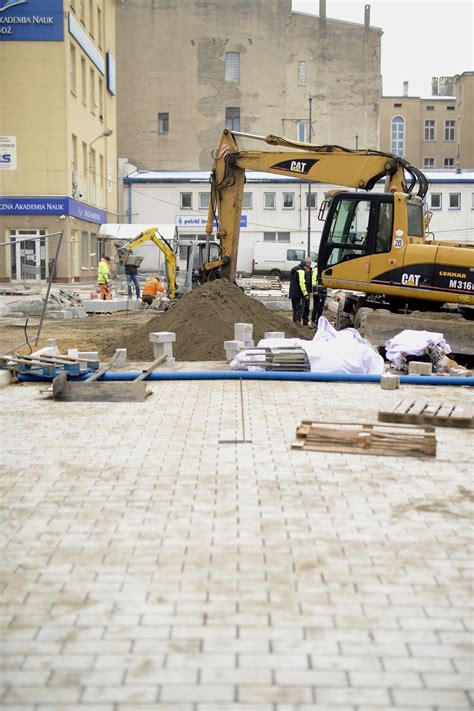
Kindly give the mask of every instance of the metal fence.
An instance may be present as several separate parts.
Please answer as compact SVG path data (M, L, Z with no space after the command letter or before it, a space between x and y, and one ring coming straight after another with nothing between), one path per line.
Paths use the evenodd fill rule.
M0 244L0 354L7 354L23 346L36 344L39 339L58 262L64 232L48 233L41 231L39 235L36 230L30 234L28 230L17 230L16 234L12 233L8 242Z

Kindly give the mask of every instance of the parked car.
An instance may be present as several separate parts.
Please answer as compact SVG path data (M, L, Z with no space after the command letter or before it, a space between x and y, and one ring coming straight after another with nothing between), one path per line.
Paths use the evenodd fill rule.
M297 265L306 258L307 251L303 245L287 243L256 242L254 246L252 268L252 275L268 275L277 276L281 278L288 278L293 267ZM312 251L310 254L313 262L317 262L317 253Z

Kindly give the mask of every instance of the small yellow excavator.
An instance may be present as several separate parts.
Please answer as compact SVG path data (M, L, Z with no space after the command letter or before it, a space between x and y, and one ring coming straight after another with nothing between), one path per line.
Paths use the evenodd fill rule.
M177 269L176 256L171 245L166 238L161 235L157 227L153 227L145 230L127 243L117 248L119 263L124 266L128 263L133 263L134 258L130 251L149 240L153 242L163 254L165 258L167 283L168 291L167 296L173 302L176 298L176 273Z
M430 213L426 211L424 200L428 187L426 175L400 157L374 150L353 150L331 145L318 146L273 136L255 136L225 129L215 153L206 233L210 240L216 220L221 258L202 264L202 273L215 275L216 270L231 281L235 280L245 173L248 169L354 188L354 192L335 190L322 204L318 216L324 223L318 256L319 291L323 299L328 288L342 291L336 327L354 326L374 343L380 345L403 329L442 331L455 353L474 355L474 245L434 240L429 230ZM286 148L279 151L250 151L239 148L235 139L239 136ZM381 179L385 180L384 192L373 194L372 190Z

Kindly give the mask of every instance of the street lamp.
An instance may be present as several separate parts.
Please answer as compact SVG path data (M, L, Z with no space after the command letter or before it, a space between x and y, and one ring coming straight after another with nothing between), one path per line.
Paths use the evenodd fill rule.
M113 134L113 130L109 128L105 128L103 132L96 137L90 144L89 149L89 164L90 182L92 183L93 179L92 160L92 147L95 142L103 138L107 138ZM95 200L95 193L94 198Z
M307 207L308 211L307 222L307 256L310 256L311 236L311 182L309 179L308 184L308 191L307 198L308 202ZM309 96L309 122L308 139L308 143L311 143L312 131L312 96Z

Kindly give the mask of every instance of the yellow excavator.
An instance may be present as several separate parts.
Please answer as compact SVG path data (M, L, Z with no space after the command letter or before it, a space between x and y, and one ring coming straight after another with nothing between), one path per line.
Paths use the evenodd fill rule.
M134 258L131 254L132 250L147 241L152 241L164 255L166 267L167 287L168 287L167 296L173 302L176 298L176 274L177 268L176 255L167 239L160 234L158 228L154 227L143 231L129 242L117 248L118 258L120 264L124 266L128 263L131 263Z
M318 289L323 303L327 289L341 290L337 320L337 328L354 326L374 343L380 345L403 329L442 331L455 353L474 355L474 249L474 245L435 240L429 230L430 213L426 210L424 200L428 187L426 175L400 157L375 150L354 150L332 145L319 146L274 136L257 136L225 129L215 153L206 233L209 240L217 221L217 237L221 251L220 259L202 264L203 274L215 275L216 270L232 282L236 271L245 170L253 170L353 188L353 192L335 189L322 204L318 216L324 223L318 256ZM259 151L241 150L236 141L237 137L262 141L285 150ZM371 191L382 178L385 191L377 193Z

